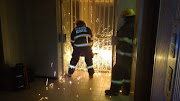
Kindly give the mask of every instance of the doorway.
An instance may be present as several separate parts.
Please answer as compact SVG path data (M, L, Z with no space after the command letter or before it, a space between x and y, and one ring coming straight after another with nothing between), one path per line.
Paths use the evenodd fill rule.
M66 34L66 41L63 46L64 50L64 70L67 71L71 57L72 51L70 35L71 35L71 31L76 27L75 24L77 20L81 20L85 21L87 26L92 30L94 43L93 42L93 47L92 47L94 55L93 62L95 71L102 72L110 72L112 67L112 54L111 37L113 34L114 6L114 1L112 0L101 1L95 0L70 0L68 1L64 1L62 5L62 30L63 34ZM76 67L76 69L82 71L86 71L86 65L84 61L84 57L80 57L80 59Z
M69 66L69 62L71 58L72 51L71 40L70 35L71 37L71 31L77 26L75 25L77 20L81 20L85 21L87 26L92 30L93 36L93 45L92 49L94 54L93 61L93 68L94 68L96 72L102 72L111 73L112 65L112 61L114 64L115 60L115 55L112 54L113 48L111 43L111 39L117 27L118 30L121 22L122 23L121 19L117 19L119 17L114 17L119 15L122 10L126 8L131 8L135 9L136 3L135 1L128 0L67 0L62 2L62 32L66 37L65 41L63 45L63 56L64 58L63 63L64 71L67 72ZM86 64L84 60L84 57L80 57L80 59L77 65L76 66L76 70L83 71L87 71L86 66ZM115 25L114 23L114 19L116 19L116 23Z
M149 73L149 71L152 71L153 67L154 56L153 52L154 52L155 41L158 22L159 10L155 10L160 7L159 3L160 1L155 2L150 0L146 1L142 0L112 0L114 9L114 15L115 15L112 19L117 23L113 25L112 25L114 29L113 28L113 32L116 32L120 27L122 23L121 19L116 20L118 16L123 9L128 8L133 8L135 12L137 8L135 31L136 44L134 48L133 58L132 75L131 81L132 97L130 98L134 98L135 91L134 91L136 87L136 99L142 99L142 94L147 95L143 97L145 99L150 99L151 83L152 76L152 72ZM69 66L69 62L71 58L72 49L70 41L70 34L76 22L76 20L86 20L88 19L87 25L91 25L91 21L93 25L93 20L96 24L97 23L95 19L97 17L95 16L91 16L93 9L98 12L106 10L106 1L111 2L111 0L64 0L62 3L62 31L66 36L66 41L63 45L63 59L64 57L63 65L64 63L63 69L66 73L67 71ZM86 68L82 65L86 63L80 63L81 61L78 62L81 64L81 67L77 67L77 69L82 70ZM146 62L151 64L150 66L146 66L146 64L141 64L140 61L143 61L142 60ZM94 14L99 15L103 18L104 18L104 14L102 12L100 13L96 13ZM146 34L148 33L144 31L146 30L150 30L149 31L155 33L153 34ZM148 78L148 82L144 82L140 81L140 80ZM113 58L111 58L111 62L115 62L113 60L115 56L113 56L112 52L111 54ZM87 15L81 17L80 14L85 14L87 13L91 15ZM152 14L148 12L152 12L156 16L146 16ZM91 29L92 29L95 34L96 31L94 27L94 30L92 25ZM140 55L137 59L137 53L139 53L140 52L141 57ZM102 35L107 34L103 29L103 31ZM101 26L100 18L97 20L99 21L97 25L100 23ZM141 43L147 43L146 47ZM138 84L142 84L135 87L135 81L137 85ZM78 7L86 7L80 10L79 11L80 8ZM138 61L138 69L137 71L136 67ZM156 3L156 7L151 7ZM92 5L96 5L96 7L91 7ZM152 27L146 26L148 25L153 25ZM98 5L99 9L95 9ZM103 24L103 28L101 29L106 28ZM102 7L100 7L100 2L102 5ZM144 49L146 52L140 50ZM143 58L147 55L146 59ZM96 34L102 34L97 32ZM146 89L145 89L141 87L146 87ZM154 29L152 30L151 31L151 27ZM153 54L148 54L150 52ZM147 20L147 19L151 19L152 20ZM146 74L147 75L142 75L142 74ZM144 86L144 85L148 85L149 86ZM87 11L87 9L89 10L91 11ZM104 24L105 22L101 22ZM96 37L94 34L94 38ZM154 26L155 23L156 26ZM110 49L113 50L113 48ZM149 23L151 24L146 24ZM105 37L104 35L103 38ZM99 45L98 43L97 46Z

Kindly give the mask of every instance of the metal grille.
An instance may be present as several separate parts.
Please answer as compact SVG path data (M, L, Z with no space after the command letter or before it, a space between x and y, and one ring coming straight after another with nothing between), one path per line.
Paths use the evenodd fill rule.
M81 20L85 21L88 27L92 30L93 36L93 47L92 47L94 55L93 60L93 67L96 71L103 72L110 72L110 71L112 67L112 55L111 36L113 35L113 31L114 5L114 0L72 0L71 3L71 16L72 28L71 30L76 27L75 24L75 23L77 20ZM87 70L86 67L86 65L84 61L84 57L80 57L80 59L76 67L77 70Z

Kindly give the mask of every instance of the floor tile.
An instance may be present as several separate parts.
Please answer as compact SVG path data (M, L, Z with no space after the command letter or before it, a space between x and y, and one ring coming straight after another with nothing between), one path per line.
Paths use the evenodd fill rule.
M129 96L124 96L119 94L118 96L105 96L105 95L104 91L110 88L111 77L110 77L109 73L95 73L94 77L91 80L87 72L79 71L75 71L71 78L67 77L66 77L62 79L57 79L57 80L46 78L35 78L35 80L34 81L30 83L30 88L25 89L17 91L0 91L0 101L129 101Z

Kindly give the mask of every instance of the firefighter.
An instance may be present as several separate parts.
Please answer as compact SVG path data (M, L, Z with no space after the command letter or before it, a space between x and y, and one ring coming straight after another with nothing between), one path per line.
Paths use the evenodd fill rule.
M117 36L115 37L114 35L112 38L112 44L116 45L116 63L112 69L112 77L110 90L107 90L105 91L106 95L114 96L118 95L120 89L124 95L129 95L130 91L130 87L131 71L132 60L133 44L134 29L135 17L135 13L133 10L133 9L128 8L122 11L120 16L123 18L124 23L117 32Z
M68 72L68 76L71 77L71 76L75 70L75 67L79 60L80 55L85 57L85 61L87 65L89 76L90 78L94 78L93 77L94 72L92 59L93 57L92 49L91 48L93 44L92 35L91 29L87 27L86 26L85 22L81 20L80 20L78 21L77 21L76 25L77 27L73 29L72 33L71 34L71 43L73 47L73 51L72 56L69 67Z

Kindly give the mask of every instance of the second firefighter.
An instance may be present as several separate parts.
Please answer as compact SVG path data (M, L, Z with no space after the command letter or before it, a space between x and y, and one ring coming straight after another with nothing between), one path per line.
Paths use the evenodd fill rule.
M115 65L112 69L112 77L110 90L107 90L105 91L106 95L118 95L119 90L122 89L123 94L128 95L129 95L130 91L130 87L131 73L132 57L133 47L134 27L135 17L135 13L133 9L127 8L121 12L121 17L123 18L124 22L123 26L117 31L117 36L114 36L112 40L112 42L116 40L118 42L114 42L116 46L116 63Z

